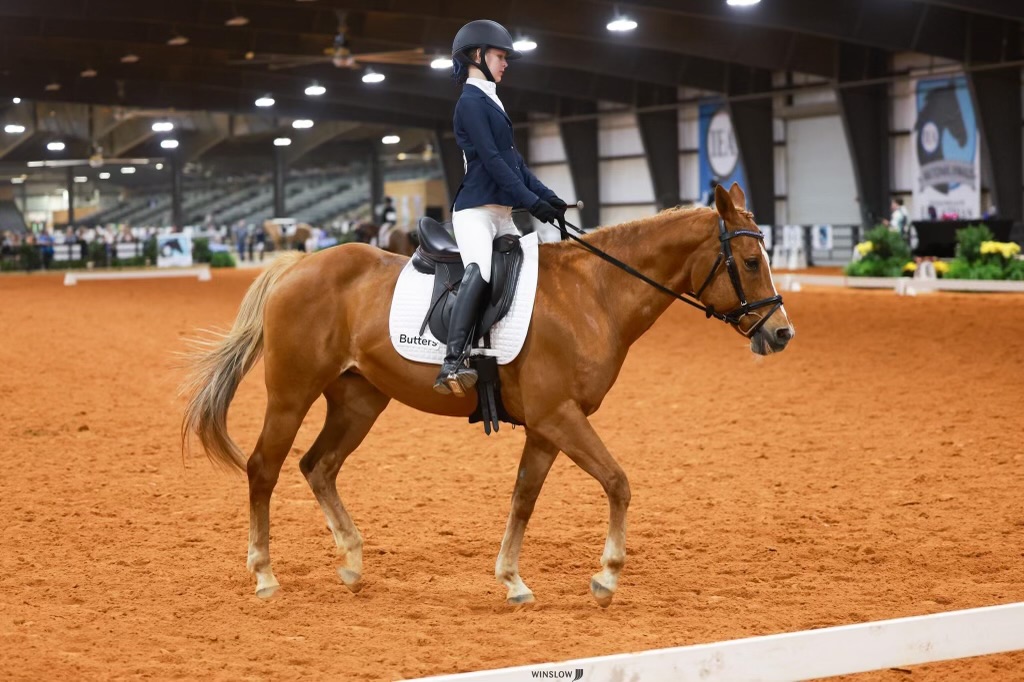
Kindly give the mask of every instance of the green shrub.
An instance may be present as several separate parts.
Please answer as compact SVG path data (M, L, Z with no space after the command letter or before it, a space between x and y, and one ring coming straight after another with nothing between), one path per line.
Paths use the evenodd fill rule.
M1005 278L1009 280L1024 281L1024 260L1016 259L1009 262L1004 271Z
M1001 264L984 262L972 265L971 270L971 279L982 280L999 280L1004 279L1004 270Z
M206 238L196 238L193 242L193 263L210 263L212 255L212 253L209 247L209 240Z
M22 244L19 250L21 262L21 268L27 270L32 270L39 269L42 264L41 256L39 250L34 245L28 244Z
M969 226L956 232L957 243L956 255L970 263L974 263L981 259L980 247L983 242L990 241L994 239L992 232L986 225L970 225Z
M149 265L156 265L158 256L157 240L155 236L151 236L146 241L143 248L143 257Z
M972 269L970 264L965 260L961 258L957 258L950 262L949 270L943 278L950 279L972 279Z
M216 268L225 268L236 267L236 262L232 254L228 252L216 252L211 255L209 262L211 267Z
M911 253L908 244L898 232L891 230L885 226L879 226L869 231L865 236L865 240L872 243L873 251L865 257L875 256L883 260L895 258L899 260L901 266L911 259Z

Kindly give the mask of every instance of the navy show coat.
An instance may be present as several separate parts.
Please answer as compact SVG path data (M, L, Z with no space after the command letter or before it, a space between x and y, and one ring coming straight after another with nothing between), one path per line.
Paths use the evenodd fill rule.
M529 209L539 199L547 200L556 194L540 182L527 166L523 158L515 148L511 121L505 112L478 87L467 83L456 106L453 121L457 144L464 151L466 162L466 174L454 202L454 211L490 204Z

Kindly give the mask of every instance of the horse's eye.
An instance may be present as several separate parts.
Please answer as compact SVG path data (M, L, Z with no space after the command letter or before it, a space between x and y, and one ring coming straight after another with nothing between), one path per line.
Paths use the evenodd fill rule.
M746 268L751 271L755 271L758 270L761 261L757 258L747 258L744 262Z

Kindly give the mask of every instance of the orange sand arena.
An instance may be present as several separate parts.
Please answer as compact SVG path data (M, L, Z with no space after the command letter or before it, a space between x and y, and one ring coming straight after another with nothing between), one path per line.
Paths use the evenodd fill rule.
M272 499L272 556L283 589L269 602L258 601L246 569L247 491L244 477L215 470L199 453L183 459L178 449L180 372L174 354L198 328L229 325L254 271L215 272L213 281L86 282L66 289L55 275L0 277L3 312L0 339L3 468L0 482L0 676L8 680L121 678L386 680L665 647L1024 600L1024 449L1020 433L1024 364L1024 297L942 294L903 299L888 292L810 290L785 296L798 335L785 354L760 360L734 332L677 303L633 349L616 386L592 421L629 474L633 492L626 569L612 608L598 609L587 588L604 543L608 509L601 487L562 456L552 470L527 533L520 569L539 600L533 609L512 611L493 574L524 433L507 427L488 439L477 424L423 415L393 403L340 473L341 495L366 539L364 590L352 596L336 578L333 540L296 463L323 423L322 401L309 414ZM1024 680L1024 655L1013 654L859 676L870 680ZM250 450L262 424L262 371L258 368L244 382L230 412L230 433Z

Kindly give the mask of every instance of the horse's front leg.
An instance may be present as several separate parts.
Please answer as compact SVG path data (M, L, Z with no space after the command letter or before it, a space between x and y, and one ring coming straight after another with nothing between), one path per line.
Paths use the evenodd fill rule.
M507 602L514 605L534 602L533 592L525 585L519 574L518 561L525 531L544 481L559 451L556 446L527 430L527 438L518 471L505 533L495 567L496 579L508 588Z
M529 427L551 442L570 457L578 466L596 479L601 485L609 500L609 526L601 562L603 569L592 577L590 587L592 594L601 607L609 606L616 590L620 573L625 561L626 514L631 494L626 475L607 449L578 405L567 402L535 423L529 423Z

